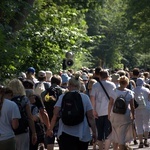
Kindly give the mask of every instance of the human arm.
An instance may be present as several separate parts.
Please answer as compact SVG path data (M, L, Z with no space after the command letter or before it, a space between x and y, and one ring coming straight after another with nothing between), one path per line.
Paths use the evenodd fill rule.
M93 108L93 114L95 118L98 118L98 114L96 110L96 107L95 98L92 94L90 97L90 98Z
M51 125L49 129L50 133L51 131L51 137L53 134L53 129L56 123L58 116L59 118L59 113L61 108L57 106L56 105L53 112L53 116L51 121Z
M131 99L130 101L130 105L132 117L133 121L135 119L134 110L135 112L134 103L134 99Z
M30 106L28 103L26 106L26 113L28 118L28 122L32 135L32 142L34 145L37 141L37 137L34 123L31 111Z
M95 143L97 139L96 129L95 118L94 120L93 110L90 110L86 112L87 118L89 122L92 132L93 142Z
M49 133L50 126L50 122L47 112L44 108L41 108L40 111L40 115L42 118L42 120L46 127L47 128L46 133L47 136L50 136L50 131Z
M15 119L12 119L11 123L12 127L14 130L18 128L19 124L18 118L13 118Z
M110 116L112 108L114 103L114 100L111 96L109 101L108 108L108 118L110 121Z

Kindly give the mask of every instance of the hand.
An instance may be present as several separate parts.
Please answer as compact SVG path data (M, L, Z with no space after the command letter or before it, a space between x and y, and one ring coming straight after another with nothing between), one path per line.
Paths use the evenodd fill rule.
M34 133L32 135L32 144L35 145L37 141L37 135L38 134Z
M94 118L98 118L98 114L95 109L94 111L93 109L93 112Z
M46 134L46 136L48 136L52 137L53 135L53 130L47 129Z
M97 134L95 133L92 134L93 142L94 144L97 140Z

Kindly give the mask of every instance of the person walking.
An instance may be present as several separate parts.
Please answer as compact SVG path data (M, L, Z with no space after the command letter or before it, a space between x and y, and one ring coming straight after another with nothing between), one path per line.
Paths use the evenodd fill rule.
M37 140L36 130L35 129L34 122L32 116L32 114L30 108L30 104L29 100L26 96L25 90L23 85L21 81L18 79L13 79L9 82L8 86L13 92L13 98L11 100L15 102L17 104L21 114L20 123L19 121L19 126L15 131L16 150L29 150L29 134L28 127L30 127L32 133L32 137L31 137L33 145L34 144L35 144Z
M8 88L1 88L0 91L0 149L3 150L10 150L11 147L11 150L16 150L15 135L13 130L18 128L19 124L18 118L19 119L21 118L19 110L17 105L13 102L8 99L8 96L10 92L12 97L13 92Z
M88 96L89 95L87 95L83 93L79 93L81 97L83 105L84 111L84 117L82 122L76 125L70 126L63 123L62 119L60 115L59 124L58 133L57 135L59 139L60 144L59 145L60 150L88 150L88 145L92 138L91 137L90 128L91 128L94 142L95 142L97 138L96 135L96 127L93 115L93 110L92 105ZM54 107L54 114L51 122L51 126L50 128L52 136L53 134L53 129L57 120L57 119L59 116L62 104L63 96L64 98L65 94L61 94L59 98ZM76 74L73 78L73 75L69 81L68 88L71 93L74 92L79 92L81 83L80 84L79 74ZM88 123L89 120L89 125ZM88 122L87 120L88 118ZM89 126L90 123L90 127Z
M103 150L103 145L105 142L105 150L108 150L111 144L109 139L108 138L108 137L111 132L111 125L109 120L108 119L108 109L109 99L106 94L104 90L99 82L95 82L97 83L93 84L92 90L90 96L93 107L93 113L95 118L98 134L98 142L99 150ZM101 82L108 94L108 95L112 92L114 88L116 88L115 84L113 82L109 81L109 75L108 71L104 70L103 69L100 73L100 78Z
M137 102L139 106L135 109L135 123L137 130L138 137L140 142L139 144L139 148L143 148L143 146L148 147L149 147L149 144L147 140L148 139L149 129L150 110L149 102L150 98L150 90L142 85L144 85L144 79L140 78L137 78L136 83L137 87L134 89L135 95L135 99ZM144 143L143 140L143 134L144 136Z
M132 124L132 120L134 120L134 95L132 91L126 88L129 83L129 81L128 77L124 76L122 76L119 78L119 82L120 86L112 91L111 96L110 94L110 99L108 109L108 118L111 122L112 128L112 132L109 137L109 139L113 142L113 146L114 150L118 150L118 146L119 148L119 150L125 150L126 148L126 142L130 142L133 138ZM123 96L125 100L126 108L126 110L124 114L120 114L112 111L116 100L116 99L121 96ZM132 115L132 119L131 117Z

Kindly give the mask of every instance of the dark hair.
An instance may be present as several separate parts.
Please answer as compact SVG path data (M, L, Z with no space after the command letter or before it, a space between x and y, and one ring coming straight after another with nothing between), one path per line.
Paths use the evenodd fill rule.
M109 72L107 70L104 70L100 71L100 76L103 80L104 79L109 77Z
M139 68L134 68L133 71L133 75L137 76L141 73L140 72Z
M57 75L53 75L51 79L51 84L55 84L60 85L62 81L61 76Z
M5 94L9 94L9 93L13 95L13 91L9 88L7 88L9 87L5 88L1 86L0 89L0 114L1 116L1 111L4 100L4 98Z
M25 89L33 89L34 85L34 83L30 80L27 79L22 82Z
M102 70L102 68L100 67L96 67L95 70L95 74L99 75Z

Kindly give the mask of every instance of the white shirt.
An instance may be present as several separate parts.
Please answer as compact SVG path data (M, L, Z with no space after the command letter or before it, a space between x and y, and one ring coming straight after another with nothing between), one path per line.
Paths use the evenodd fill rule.
M146 108L150 109L150 103L148 97L150 93L150 90L147 88L143 86L138 86L134 89L135 95L135 100L137 100L139 95L142 93L143 97L144 97L145 105ZM136 110L141 108L143 107L138 106Z
M98 116L103 116L108 115L108 108L109 100L99 82L98 82L94 84L93 83L91 94L89 95L94 96L96 105L96 111L98 114ZM112 94L112 90L117 87L115 86L116 85L112 82L105 80L106 81L101 81L101 82L105 88L108 94L109 96L111 92Z

